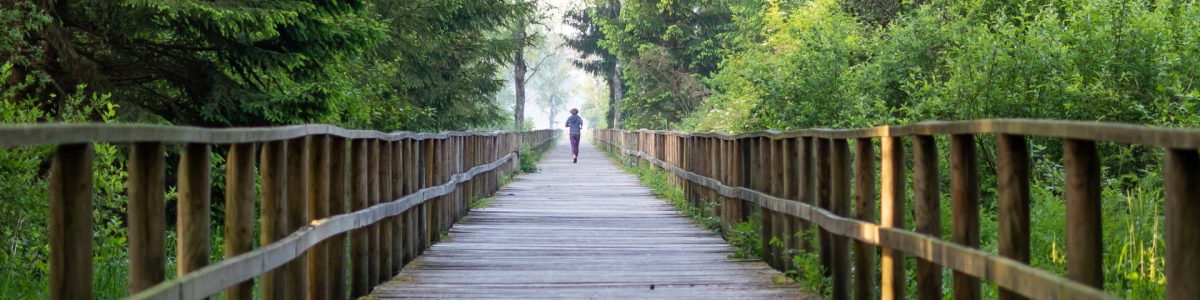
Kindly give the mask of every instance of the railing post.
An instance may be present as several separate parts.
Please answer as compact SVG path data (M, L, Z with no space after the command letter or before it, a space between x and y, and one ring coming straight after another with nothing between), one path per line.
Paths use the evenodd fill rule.
M816 146L814 139L810 137L798 138L798 154L797 165L798 170L797 179L798 201L810 205L815 206L819 205L818 189L816 187L816 169L818 164L815 162ZM802 233L799 238L799 248L805 251L809 251L818 250L809 238L808 233L811 227L811 223L807 221L799 220L800 229Z
M405 240L408 236L405 232L405 214L401 213L391 218L392 226L392 256L391 260L392 264L390 276L394 276L398 274L406 263L405 258ZM401 198L407 194L404 189L405 181L405 177L403 173L404 167L404 151L402 141L390 141L392 152L390 156L392 160L391 171L392 172L390 187L391 193L389 202Z
M292 139L288 144L287 167L287 202L286 206L287 216L287 229L283 234L283 238L306 225L309 213L308 209L309 159L309 136ZM287 264L287 283L286 288L287 294L286 299L307 299L308 284L307 280L308 274L307 262L302 259L294 259ZM305 253L299 253L302 258Z
M50 245L50 299L92 299L93 217L92 213L93 201L93 165L94 153L91 144L69 144L58 146L53 157L49 181L50 209L49 241Z
M854 218L863 222L874 223L875 219L876 192L875 187L875 158L873 140L869 138L857 138L855 144L855 170L854 178L856 199L855 204ZM876 286L875 266L876 246L857 240L854 244L855 272L855 299L877 299L874 294Z
M772 156L771 139L761 136L754 138L754 176L752 180L755 190L768 195L773 195L773 186L771 180L772 169L775 163ZM772 211L765 205L761 205L756 208L760 212L761 228L761 255L763 260L769 265L774 268L779 268L776 259L774 249L770 242L774 235L774 220Z
M330 161L331 137L326 135L311 136L309 155L310 155L307 205L309 209L307 219L309 223L329 216L330 179ZM311 298L318 299L322 298L327 299L332 298L329 289L329 247L331 240L327 240L314 246L307 252L307 280L309 284L308 294Z
M979 248L979 178L977 154L974 136L967 134L951 135L951 150L950 154L951 166L952 222L952 236L954 242L966 247ZM955 299L966 300L981 298L979 279L967 274L957 271L953 271L953 295Z
M273 141L264 144L261 150L260 167L260 181L262 192L262 202L260 212L260 245L267 245L281 239L287 235L287 205L286 201L287 191L287 150L288 146L286 141ZM287 286L287 265L283 265L262 275L261 295L263 299L285 299Z
M128 166L128 230L130 293L136 293L151 287L165 279L165 204L164 200L165 190L165 146L160 143L135 143L130 151Z
M379 283L385 282L390 279L393 272L392 268L394 264L391 257L394 257L393 238L394 219L390 217L381 220L377 223L380 233L380 249L381 255L379 258ZM379 203L386 203L392 201L392 183L393 155L392 143L383 139L380 143L379 168Z
M1100 200L1100 162L1095 141L1073 140L1069 139L1064 141L1064 153L1066 210L1067 273L1069 278L1083 284L1103 289L1103 270L1102 263L1103 243Z
M255 151L256 145L252 143L232 144L226 160L225 205L224 256L227 259L253 250L253 235L255 207ZM234 300L247 300L253 297L253 280L249 280L225 290L224 298Z
M880 223L881 227L894 228L905 230L905 214L907 210L905 203L905 166L903 140L899 137L881 137L881 172ZM905 256L903 252L883 246L881 253L880 267L881 273L881 300L905 299L906 295L907 280L905 278Z
M1166 278L1166 297L1171 300L1194 299L1200 296L1200 258L1200 254L1196 253L1200 246L1200 206L1200 185L1197 181L1200 176L1200 157L1195 149L1167 149L1164 174L1166 201L1164 210L1166 222L1164 237L1166 260L1165 272Z
M381 258L380 227L378 222L365 227L367 234L367 280L368 284L367 291L368 293L376 286L380 283L380 268L382 263ZM370 208L379 203L380 195L380 145L378 139L370 139L368 146L367 186L368 190L366 208Z
M785 141L786 152L785 150L785 185L786 187L785 198L792 201L800 202L802 189L801 191L800 177L802 173L801 164L800 148L802 147L800 138L790 138ZM803 233L801 225L802 220L797 216L785 216L786 228L785 242L786 248L792 251L803 251L803 243L799 235ZM788 255L786 258L786 265L789 270L796 270L798 277L802 271L795 262L792 256Z
M913 153L914 217L917 232L925 234L935 238L941 238L940 195L938 180L938 163L936 143L932 136L915 136L913 140ZM942 299L942 279L940 266L928 261L918 258L916 268L917 298L924 300Z
M848 217L850 212L850 194L851 188L850 184L851 176L850 171L851 161L847 139L831 139L830 176L831 180L830 203L831 212L839 216ZM851 274L850 255L850 239L844 236L831 234L831 264L833 268L833 278L832 293L834 299L848 299L850 295Z
M831 148L829 140L822 138L813 138L815 153L814 161L816 180L816 206L822 209L833 211L830 205L831 181ZM818 226L819 254L820 263L823 268L823 272L826 277L832 277L834 270L831 257L831 236L829 232Z
M1030 260L1030 171L1029 150L1025 138L1021 136L1000 134L997 138L997 166L998 204L999 211L998 246L999 254L1022 263L1028 264ZM1025 298L1005 289L999 289L999 299L1025 299Z
M329 177L330 181L329 200L329 215L335 215L347 213L347 175L348 169L347 157L352 149L348 149L348 142L342 137L332 137L331 141L329 162L330 170ZM340 234L333 237L328 241L329 253L329 272L328 276L330 293L330 299L343 299L347 297L348 287L346 279L346 245L349 234Z
M177 184L178 188L177 239L177 278L208 265L210 245L210 224L211 170L210 166L211 156L210 146L206 144L186 144L179 160Z
M356 139L351 141L351 187L350 212L355 212L364 209L368 204L369 191L368 172L369 141L364 139ZM370 289L368 262L368 245L369 229L365 227L352 231L351 236L351 261L352 267L350 285L351 290L350 298L355 299L367 295Z

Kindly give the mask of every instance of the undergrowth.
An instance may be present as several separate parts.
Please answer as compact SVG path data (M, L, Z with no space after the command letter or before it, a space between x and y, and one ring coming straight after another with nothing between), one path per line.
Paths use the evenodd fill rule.
M706 207L697 207L685 199L683 189L671 182L668 172L651 166L639 165L632 159L606 150L609 157L619 162L625 171L635 175L643 185L651 189L656 196L671 203L681 215L686 217L701 227L722 235L730 245L734 246L734 252L728 258L735 259L760 260L762 251L762 232L761 212L755 211L743 222L732 224L727 232L721 227L720 208L718 201L707 199L701 201ZM818 254L814 252L789 249L784 252L791 258L796 268L785 273L807 291L818 294L828 295L831 280L823 275ZM815 229L796 234L809 240L815 240ZM781 243L777 240L772 240L773 244Z

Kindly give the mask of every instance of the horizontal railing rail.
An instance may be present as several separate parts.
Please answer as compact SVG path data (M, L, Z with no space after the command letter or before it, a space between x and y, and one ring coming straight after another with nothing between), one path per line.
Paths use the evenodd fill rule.
M129 144L127 217L130 295L135 299L201 299L225 290L225 299L251 299L254 287L253 278L262 277L259 296L266 299L335 299L364 296L439 239L440 234L469 211L471 199L491 194L499 188L501 176L514 172L523 146L531 148L547 147L561 131L498 132L388 133L366 130L350 130L328 125L216 129L168 126L93 124L34 124L0 126L0 150L10 147L56 145L50 175L50 294L52 299L84 299L92 297L92 158L92 143ZM165 282L165 144L182 144L178 169L177 278ZM211 157L213 144L229 144L226 160L224 259L210 264ZM260 247L253 249L255 218L258 222ZM262 196L255 197L257 184ZM348 238L350 253L345 253Z
M780 270L795 268L785 259L787 249L819 252L821 263L831 277L833 298L874 298L876 286L885 300L905 297L905 253L917 258L916 277L918 299L941 299L942 266L953 270L953 293L956 297L979 298L981 278L999 286L1002 299L1117 299L1103 291L1103 282L1098 141L1132 144L1165 148L1164 172L1165 196L1166 296L1170 299L1194 299L1200 296L1200 166L1200 130L1105 123L1005 119L950 122L935 122L845 130L822 129L739 134L596 130L593 138L608 150L629 155L670 172L684 188L686 198L699 208L706 199L716 199L724 228L746 219L752 210L762 210L763 260ZM1067 277L1029 266L1030 155L1026 137L1062 138L1065 176ZM998 254L979 250L979 178L977 136L981 134L996 134ZM950 240L941 239L941 196L935 135L949 135L952 232ZM911 184L915 231L906 230L906 186ZM812 225L818 226L818 245L796 234ZM906 170L904 139L911 139L911 182ZM882 274L875 275L877 258Z

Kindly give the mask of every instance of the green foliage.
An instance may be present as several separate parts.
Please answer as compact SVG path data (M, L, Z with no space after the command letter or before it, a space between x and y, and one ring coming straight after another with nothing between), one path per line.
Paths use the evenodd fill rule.
M34 146L0 149L0 192L0 212L0 224L6 224L0 231L0 291L14 298L45 298L48 291L49 253L48 231L49 221L48 193L47 172L53 148L48 146ZM103 298L118 298L126 295L126 276L119 276L128 270L125 248L126 232L124 228L126 171L123 154L117 146L109 144L94 144L94 227L96 232L93 248L96 252L95 269L98 281L95 286L96 296ZM86 86L78 86L73 94L52 97L61 102L56 117L66 122L87 122L95 116L106 122L116 116L117 106L111 102L108 95L88 93ZM34 98L16 98L20 100L0 102L0 124L30 123L51 118L49 113L39 108ZM12 63L0 66L0 82L20 82L20 84L5 85L0 91L0 95L30 95L29 90L37 87L35 75L28 74L23 78L14 78Z

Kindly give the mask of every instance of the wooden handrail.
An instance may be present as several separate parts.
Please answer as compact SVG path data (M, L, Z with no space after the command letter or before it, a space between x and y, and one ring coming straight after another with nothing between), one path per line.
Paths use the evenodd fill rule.
M1200 153L1200 130L1105 123L1006 119L931 123L841 130L822 129L738 134L595 130L594 139L606 149L628 155L670 172L684 188L685 198L693 202L718 201L724 229L748 217L753 206L763 208L763 259L780 270L792 268L780 258L783 248L765 242L777 238L788 248L814 250L808 241L790 240L805 223L820 226L821 262L832 278L834 298L844 298L852 291L848 281L879 283L881 295L884 299L904 298L904 254L918 259L916 279L920 298L941 298L942 266L954 271L953 294L976 299L983 279L1000 286L1002 299L1116 299L1103 291L1100 243L1099 158L1096 154L1096 141L1134 144L1167 148L1164 174L1166 193L1166 252L1167 298L1172 299L1196 299L1200 292L1200 210ZM1065 139L1067 218L1067 277L1029 266L1029 204L1030 156L1026 136ZM999 254L979 250L979 179L977 139L978 134L997 134L997 183L999 234ZM937 147L933 135L950 136L952 216L952 239L941 240L941 213ZM905 180L903 138L912 138L912 180ZM853 247L858 267L851 271L845 238L857 240L860 246ZM873 284L853 285L855 295L873 299ZM904 230L905 209L913 209L916 231ZM881 274L872 272L876 246L882 247ZM879 172L879 223L873 219L876 202L875 172ZM905 184L913 187L914 208L905 208ZM850 178L854 178L857 200L849 199ZM850 167L849 139L854 139L854 167ZM875 138L880 140L883 156L875 158ZM694 163L692 154L717 161ZM851 202L857 203L856 215L848 215Z
M544 147L560 135L558 129L521 132L458 132L424 133L350 130L328 125L306 125L271 128L214 129L167 126L91 124L34 124L0 126L0 147L57 145L50 177L51 299L92 298L92 143L132 143L129 165L129 203L130 291L132 299L201 299L225 290L227 299L250 299L254 277L267 276L275 279L263 281L263 298L343 298L352 287L355 298L396 273L469 210L471 200L497 191L501 175L515 172L522 147ZM164 165L165 144L184 144L179 170L178 278L165 282ZM225 259L209 265L210 147L214 144L230 144L226 178ZM263 192L261 248L253 249L255 173L259 174ZM345 282L348 266L343 258L347 234L357 237L349 258L351 285Z

